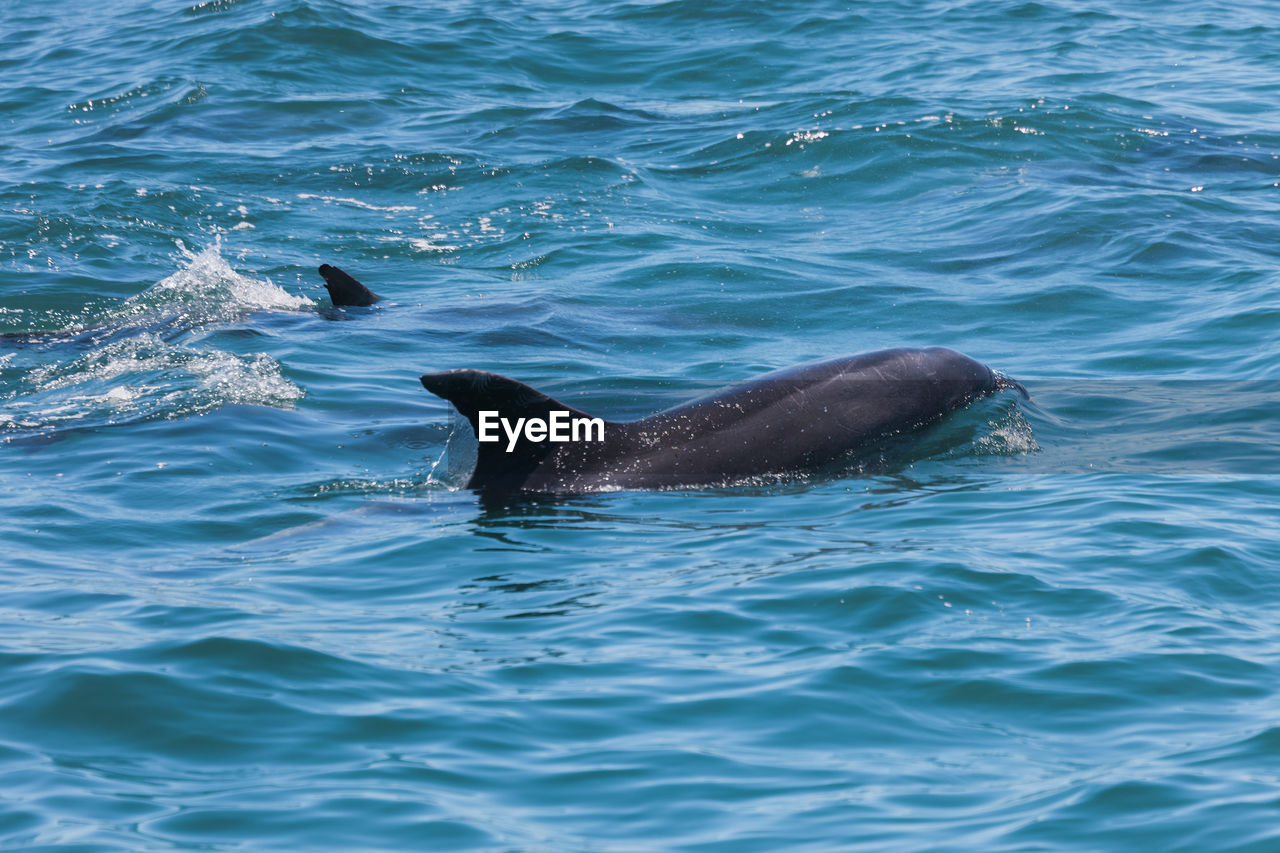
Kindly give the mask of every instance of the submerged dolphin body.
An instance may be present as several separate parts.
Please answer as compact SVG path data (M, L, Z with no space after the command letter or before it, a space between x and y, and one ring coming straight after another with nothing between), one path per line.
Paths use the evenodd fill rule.
M322 264L317 270L324 280L324 286L328 290L333 306L355 306L366 307L378 302L380 298L359 281L341 269L328 264Z
M466 487L483 492L575 493L611 489L663 489L730 485L761 476L795 474L817 469L899 436L916 432L984 396L1009 387L1027 394L1020 384L998 376L976 360L945 348L887 350L794 367L762 376L691 402L633 422L603 422L603 441L532 441L525 435L480 443L476 467ZM480 439L484 418L493 436L494 418L551 420L554 412L566 412L560 420L590 417L513 379L478 370L455 370L422 375L424 388L454 404Z

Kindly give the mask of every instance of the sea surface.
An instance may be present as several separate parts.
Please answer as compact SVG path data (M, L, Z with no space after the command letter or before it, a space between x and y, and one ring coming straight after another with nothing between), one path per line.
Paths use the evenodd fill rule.
M0 1L0 842L7 850L552 851L1277 851L1280 840L1280 4L1034 0L383 3L336 0ZM811 478L761 477L716 488L485 500L467 489L467 426L416 377L452 367L500 371L603 418L634 419L776 368L890 346L953 347L1024 383L1032 399L1002 393L955 414L905 450ZM339 265L384 297L374 308L333 308L315 269Z

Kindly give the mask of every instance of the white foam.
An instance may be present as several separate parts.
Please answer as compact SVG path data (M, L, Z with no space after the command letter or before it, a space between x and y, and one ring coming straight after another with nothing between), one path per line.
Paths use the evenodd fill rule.
M1031 426L1020 409L1012 407L1002 416L987 422L991 431L976 438L973 444L973 450L980 455L1026 455L1040 450Z
M299 193L297 198L307 200L318 200L328 204L337 203L350 205L359 208L373 211L390 212L407 212L417 210L416 206L401 205L380 206L354 198L322 195L306 193Z
M207 348L207 340L172 342L173 326L194 328L210 322L234 322L253 310L295 310L315 304L310 299L292 295L268 281L236 273L221 255L219 244L194 253L179 244L187 265L109 312L92 328L102 328L108 340L87 350L51 350L54 359L32 367L20 381L21 390L5 400L0 427L53 428L74 423L181 417L208 412L229 404L250 404L285 408L303 396L303 390L283 375L279 364L266 353L240 354Z
M442 253L456 250L460 247L452 244L440 243L436 243L430 238L410 238L408 241L409 246L416 252L437 252ZM442 237L446 235L434 235L434 237Z
M226 313L224 309L272 309L295 310L315 304L305 296L293 295L266 279L255 279L236 272L222 256L220 242L197 253L190 252L179 240L178 247L188 261L187 265L126 302L136 304L159 298L165 300L176 298L183 303L203 303L209 314L220 315Z
M205 350L166 342L157 334L146 333L112 342L69 363L46 365L32 370L25 379L31 390L6 405L23 415L4 417L0 425L31 427L56 426L89 418L112 422L124 419L174 418L204 413L234 403L288 408L305 393L283 375L279 363L264 353L239 355L219 350ZM85 386L110 386L103 390L85 391Z
M282 375L279 363L264 353L243 357L216 350L204 353L187 364L187 369L197 378L200 390L214 393L216 405L237 404L260 404L280 407L298 400L304 395L302 389Z

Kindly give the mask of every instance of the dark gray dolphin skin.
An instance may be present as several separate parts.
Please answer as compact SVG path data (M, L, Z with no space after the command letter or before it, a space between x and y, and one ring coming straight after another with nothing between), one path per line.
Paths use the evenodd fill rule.
M359 281L342 270L329 264L322 264L318 270L324 281L334 306L370 306L379 301L380 298Z
M762 476L804 473L843 460L895 438L919 431L978 399L1002 389L1026 390L965 355L943 348L884 350L780 370L634 422L604 422L602 441L531 441L522 433L509 451L505 429L497 428L500 441L479 443L476 467L466 487L485 493L522 492L573 493L617 489L665 489L731 485ZM517 418L549 419L551 411L566 411L568 419L588 416L508 377L476 370L453 370L421 376L423 387L454 404L480 438L480 412L494 412L514 425ZM493 436L493 415L488 416Z

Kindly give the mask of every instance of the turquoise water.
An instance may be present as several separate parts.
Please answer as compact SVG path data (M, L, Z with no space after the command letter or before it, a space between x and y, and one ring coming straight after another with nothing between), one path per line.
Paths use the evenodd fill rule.
M453 3L440 8L317 0L25 4L1 0L0 182L0 846L26 850L1280 850L1280 380L1275 268L1280 257L1277 8L1266 5L1119 2ZM952 346L1024 382L1034 400L990 399L952 417L902 457L874 459L844 475L712 489L482 502L466 489L466 436L417 375L461 366L499 371L610 419L638 417L767 370L886 346ZM373 309L332 309L315 270L325 261L349 270L385 298Z

